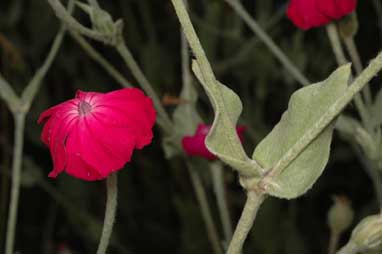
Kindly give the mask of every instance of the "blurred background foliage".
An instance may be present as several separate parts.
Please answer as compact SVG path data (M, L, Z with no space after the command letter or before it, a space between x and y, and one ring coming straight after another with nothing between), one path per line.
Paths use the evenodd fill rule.
M24 172L17 231L16 248L20 253L57 253L57 246L65 244L76 253L93 253L99 237L99 223L103 221L105 197L105 182L84 182L61 174L56 181L46 177L52 166L48 150L39 139L41 128L36 122L39 115L44 109L72 97L77 89L105 92L121 87L100 66L89 58L68 33L52 67L45 79L27 119L23 168ZM157 129L155 139L148 148L135 152L133 159L119 174L119 205L114 237L110 253L211 253L210 247L199 209L184 161L180 158L166 160L161 145L161 137ZM277 122L285 109L290 96L299 86L263 44L223 0L190 0L192 19L218 78L240 95L245 108L238 123L247 125L245 144L248 154ZM330 161L323 175L307 194L289 202L268 197L260 211L243 253L281 254L302 253L326 253L329 239L329 231L326 220L327 212L332 203L331 195L343 194L351 200L355 215L354 225L366 215L377 211L378 207L371 182L348 144L335 135ZM127 44L160 97L167 95L178 96L181 88L180 47L179 25L170 1L127 0L101 1L101 6L116 18L121 17L125 23L124 35ZM42 64L60 24L45 0L2 0L0 4L0 71L19 93L35 71ZM317 82L325 78L337 67L324 28L315 29L305 32L297 30L285 16L287 0L244 0L245 7L311 81ZM10 184L9 173L13 140L13 120L5 105L0 101L0 159L0 250L3 250ZM372 1L360 1L357 10L360 26L356 39L364 64L381 49L381 18ZM235 173L226 167L225 173L227 196L234 225L239 217L245 198ZM92 41L92 45L114 65L134 86L136 82L117 54L110 48ZM199 172L203 177L216 222L220 226L208 168L199 167ZM208 100L201 87L197 86L200 93L199 109L206 122L211 122L213 116ZM90 24L84 13L76 11L75 16L85 24ZM372 87L374 94L380 87L380 79L376 79ZM341 237L341 245L347 241L350 231ZM170 113L175 106L165 105Z

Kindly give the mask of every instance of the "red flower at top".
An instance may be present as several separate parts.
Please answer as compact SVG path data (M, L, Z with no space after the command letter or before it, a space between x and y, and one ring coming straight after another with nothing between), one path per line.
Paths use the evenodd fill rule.
M187 155L192 156L202 157L209 160L215 160L216 156L211 153L207 148L205 144L205 140L208 133L211 127L211 125L199 124L195 133L194 136L187 136L183 137L182 142L183 149ZM245 130L245 126L238 126L236 129L241 142L243 142L243 133Z
M40 115L38 123L45 123L41 137L42 141L49 147L53 162L53 169L48 176L54 178L63 171L77 178L89 181L104 179L111 173L120 169L130 160L134 148L140 149L151 143L153 135L152 130L155 121L156 115L151 99L145 96L141 90L134 88L126 88L104 94L102 93L77 91L76 97L46 110Z
M337 20L349 14L355 10L357 4L357 0L291 0L287 11L287 15L293 22L296 26L304 30L324 25L334 20Z

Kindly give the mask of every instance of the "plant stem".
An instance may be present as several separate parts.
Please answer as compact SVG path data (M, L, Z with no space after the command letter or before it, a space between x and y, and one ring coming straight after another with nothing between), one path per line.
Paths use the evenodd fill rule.
M154 90L152 86L135 60L133 56L122 39L115 47L134 76L139 83L142 88L152 99L155 107L158 113L158 123L162 128L165 133L170 133L172 128L172 123L167 113L163 107L158 96Z
M9 119L7 110L6 105L0 105L1 117L1 125L2 137L0 134L0 145L2 152L1 157L2 155L2 161L0 166L0 170L4 170L8 169L9 165L10 165L9 160L10 157L7 148L8 146L7 139L9 131ZM1 175L0 178L1 183L0 184L1 188L0 189L0 239L4 239L7 220L7 208L8 204L9 184L9 179L5 175ZM0 249L3 250L2 242L0 240Z
M248 13L242 5L239 0L225 0L235 11L244 21L250 28L265 44L268 48L275 56L281 63L288 72L303 86L309 85L309 81L301 72L290 60L285 54L275 43L268 35L259 25Z
M216 162L214 163L210 163L210 168L212 176L212 181L217 202L221 220L223 226L223 230L225 238L225 243L228 244L231 239L232 235L232 227L231 218L229 212L229 208L227 203L225 187L223 170L223 166L221 162Z
M341 43L336 25L332 23L331 23L326 26L328 36L337 62L339 66L342 65L346 64L348 61L345 56ZM354 96L354 101L357 109L364 125L367 126L369 122L368 112L362 99L360 95L358 94Z
M24 137L25 119L26 115L25 113L14 113L15 130L14 135L13 161L12 164L12 185L8 218L5 253L8 254L14 254L14 249L15 233L17 221L18 205L20 189L21 174L22 160L23 147Z
M215 224L213 220L212 214L207 200L207 196L201 179L198 173L194 167L190 164L192 163L187 163L188 169L191 179L192 184L196 195L197 200L200 206L203 219L205 223L206 228L208 237L212 246L213 251L215 254L219 254L223 253L220 243L217 230Z
M342 47L337 29L336 25L332 23L331 23L326 26L326 28L327 34L331 44L333 52L337 61L338 65L343 65L349 62L347 60Z
M262 180L261 186L263 189L268 182L276 175L280 174L311 142L324 130L345 107L353 98L382 68L382 53L379 53L376 58L371 61L369 65L354 81L348 88L346 91L321 117L285 154L275 165L271 171Z
M72 30L84 35L95 40L101 41L108 45L109 41L109 38L103 34L99 32L95 31L84 26L71 16L70 14L61 3L59 0L47 0L50 5L59 19Z
M1 74L0 75L0 98L3 99L10 111L14 111L20 104L20 99L16 94L9 83L5 80Z
M248 234L252 227L257 214L259 208L264 200L264 194L253 191L247 191L247 199L239 221L236 228L228 249L227 254L237 254L241 253L243 246Z
M188 13L185 7L183 0L171 0L188 42L196 58L197 67L200 72L201 77L198 77L211 101L212 104L215 109L220 109L225 114L221 114L221 120L227 129L227 144L231 151L231 154L235 154L237 160L248 162L249 167L240 169L240 174L252 175L256 174L256 172L261 167L254 161L249 159L245 152L243 147L236 133L235 125L227 112L230 110L224 100L222 92L219 83L216 79L211 66L203 49L200 41L192 24Z
M354 41L354 37L346 37L342 39L344 42L351 59L357 74L358 75L360 75L363 69L362 63L356 46ZM370 90L369 85L366 85L362 91L363 91L363 96L365 100L366 105L370 106L372 103L372 98Z
M335 254L338 246L339 241L339 237L340 235L338 233L331 231L329 243L328 254Z
M107 200L105 214L104 223L102 233L97 252L97 254L105 254L112 234L113 226L114 225L117 206L118 187L117 183L118 181L117 177L117 173L113 173L106 179L107 187Z
M70 34L72 37L92 59L96 62L113 78L123 87L132 87L131 82L126 79L113 65L109 63L107 59L106 59L95 49L79 34L75 32L71 31L70 30Z
M41 85L43 79L47 73L53 62L59 50L63 40L66 30L65 26L62 24L60 29L55 37L51 47L48 54L40 68L36 72L26 87L23 91L21 96L21 100L23 105L21 110L28 112L33 101ZM68 1L68 10L70 14L74 4L74 0Z

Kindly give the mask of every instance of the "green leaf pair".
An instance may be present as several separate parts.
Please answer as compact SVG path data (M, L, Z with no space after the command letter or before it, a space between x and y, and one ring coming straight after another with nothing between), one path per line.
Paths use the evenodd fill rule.
M206 140L206 144L209 150L240 173L244 177L249 177L255 180L256 185L265 184L267 193L273 196L290 199L302 195L311 187L321 174L328 161L334 124L330 124L321 132L317 135L312 131L317 123L327 112L331 110L333 105L346 91L351 71L349 64L338 69L326 80L300 89L293 94L290 100L288 109L283 115L280 121L271 132L255 149L252 161L247 157L241 145L234 128L242 109L242 105L238 96L230 89L218 82L214 89L205 85L199 67L195 61L193 65L193 71L205 88L215 111L215 120ZM313 140L307 142L304 140Z

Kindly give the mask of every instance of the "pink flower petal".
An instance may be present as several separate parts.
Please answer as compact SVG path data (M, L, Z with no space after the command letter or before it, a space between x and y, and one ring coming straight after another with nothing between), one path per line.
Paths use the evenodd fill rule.
M105 178L111 173L120 169L129 161L135 148L141 149L150 143L153 137L152 130L156 115L151 99L147 97L138 89L122 89L106 94L77 91L76 98L60 104L43 112L39 119L39 123L45 123L41 137L44 143L49 146L54 166L49 176L55 177L64 170L69 174L80 179L91 181Z
M182 146L185 153L190 156L202 157L208 160L215 160L216 156L210 152L207 148L205 144L205 140L211 127L211 125L199 124L195 133L194 136L187 136L183 137L182 142ZM243 133L247 127L243 126L237 126L237 132L240 140L242 143L244 139L243 137Z
M291 0L287 11L287 15L290 20L298 27L304 30L328 24L334 20L338 20L344 16L349 14L355 10L357 4L357 0Z

